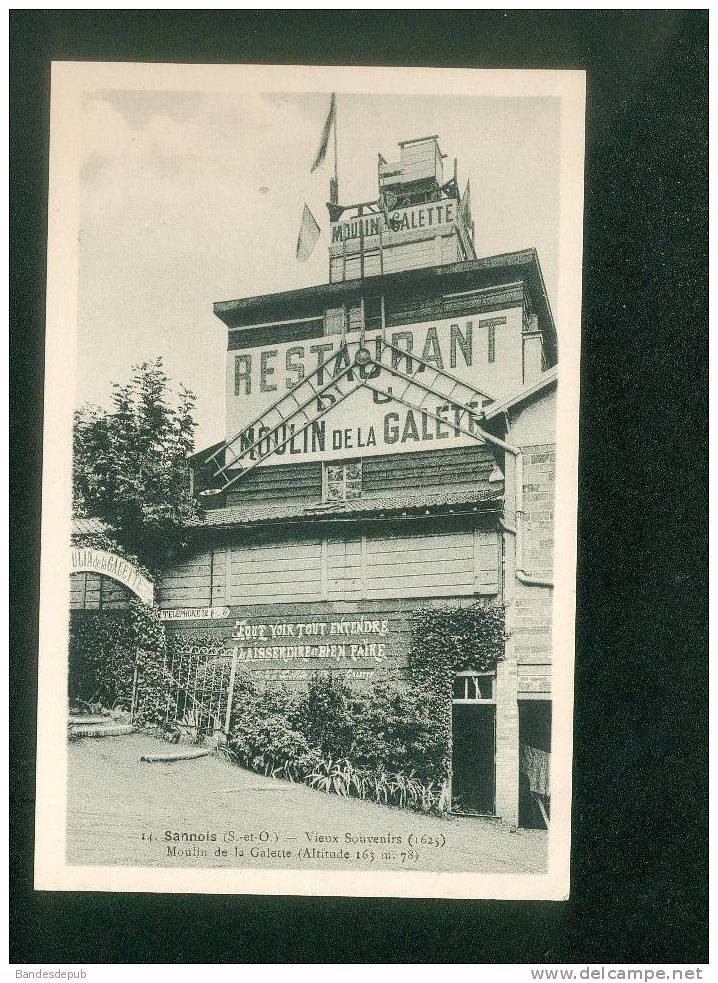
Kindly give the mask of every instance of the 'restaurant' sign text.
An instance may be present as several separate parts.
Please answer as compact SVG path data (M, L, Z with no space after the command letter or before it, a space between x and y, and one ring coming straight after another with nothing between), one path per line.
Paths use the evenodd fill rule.
M522 379L510 377L501 353L511 344L521 345L521 312L519 308L481 317L444 319L431 323L402 326L387 332L386 340L392 347L389 355L381 332L367 333L364 343L373 360L365 366L351 365L351 356L332 358L342 347L342 335L327 335L314 339L229 352L227 370L227 439L253 425L245 434L248 447L259 441L249 460L272 454L261 464L276 465L291 461L331 460L347 457L433 449L446 445L466 446L472 444L478 419L440 395L429 394L419 409L402 403L400 397L407 383L400 373L435 383L433 368L442 370L496 398L519 387ZM311 375L314 387L323 387L339 376L345 386L366 380L367 385L357 388L341 402L331 395L317 397L317 411L311 424L298 417L278 426L263 422L261 415ZM479 398L466 401L469 410L480 413L483 401Z

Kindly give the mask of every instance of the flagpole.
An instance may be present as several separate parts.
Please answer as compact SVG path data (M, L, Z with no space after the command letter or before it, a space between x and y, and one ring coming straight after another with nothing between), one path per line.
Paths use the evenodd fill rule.
M333 136L334 162L334 179L335 199L334 204L338 204L339 197L338 182L338 163L337 140L337 105L336 94L334 97L334 113Z

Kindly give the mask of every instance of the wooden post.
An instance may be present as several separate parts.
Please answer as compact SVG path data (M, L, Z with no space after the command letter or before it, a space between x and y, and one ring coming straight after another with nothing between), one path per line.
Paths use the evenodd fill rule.
M363 281L364 275L364 245L363 222L363 205L360 205L358 211L360 239L360 277Z
M360 298L360 338L359 343L362 348L364 347L366 328L366 322L365 299L362 291ZM363 276L363 269L362 274Z
M238 657L238 651L236 646L233 650L229 683L228 687L227 704L224 727L225 736L229 735L231 715Z
M138 672L139 650L139 646L136 646L135 653L135 661L133 678L133 682L131 702L131 721L134 722L137 694Z
M447 812L453 812L453 722L453 701L449 700L449 729L450 733L449 750L449 763L448 776L446 784L448 801Z
M383 215L380 210L379 227L379 255L380 275L384 274L383 244ZM382 302L383 300L383 293L382 295Z
M321 541L321 581L322 599L328 599L329 595L329 589L328 585L329 581L328 570L328 543L327 536L323 534Z
M339 198L338 173L338 160L337 137L337 104L336 95L333 93L334 105L333 134L334 168L334 194L329 196L333 204L338 204Z
M172 670L169 671L167 667L169 653L166 647L163 665L164 682L167 694L165 718L165 723L169 723L169 715L171 696L172 695L171 684L174 683L173 668L174 670L174 660L172 660Z

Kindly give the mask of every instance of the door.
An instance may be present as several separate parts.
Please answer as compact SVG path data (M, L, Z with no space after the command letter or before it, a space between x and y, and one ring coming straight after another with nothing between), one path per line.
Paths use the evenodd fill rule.
M452 706L452 811L461 813L495 815L495 744L496 710L494 694L495 679L493 674L475 673L461 673L456 676Z
M519 758L520 764L519 787L519 826L530 828L547 828L550 820L550 788L549 784L551 743L551 701L542 699L519 699Z

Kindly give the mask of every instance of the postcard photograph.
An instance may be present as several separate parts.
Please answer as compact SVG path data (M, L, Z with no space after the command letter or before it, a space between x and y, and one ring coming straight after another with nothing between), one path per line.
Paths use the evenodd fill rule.
M42 889L566 899L569 886L585 79L582 72L375 69L62 63L53 64L52 91L38 732L36 887Z

